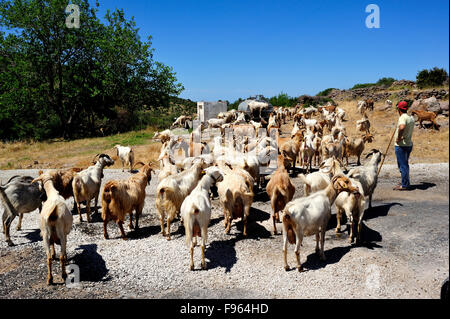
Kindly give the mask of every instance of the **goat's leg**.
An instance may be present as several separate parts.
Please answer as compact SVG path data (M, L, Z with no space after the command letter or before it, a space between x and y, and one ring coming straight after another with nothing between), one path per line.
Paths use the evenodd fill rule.
M19 231L21 230L23 215L23 213L20 213L19 215L19 219L18 224L16 230Z
M4 225L5 238L8 245L9 246L14 246L14 244L11 239L10 236L10 228L11 224L15 217L15 215L8 215L5 220Z
M56 255L54 243L52 243L50 244L51 254L51 258L54 260L56 260Z
M120 219L117 223L120 230L122 239L124 240L128 240L128 237L127 237L123 228L123 221L120 221Z
M98 214L98 201L99 193L98 191L95 195L94 200L94 209L96 214Z
M205 251L207 236L207 228L202 228L201 231L202 236L201 251L201 266L203 270L206 270L205 252Z
M369 208L372 208L372 194L369 194L368 198L369 196Z
M190 253L190 270L193 271L194 269L194 263L193 259L194 249L194 244L191 240Z
M165 235L164 221L165 216L164 212L159 212L161 233L164 237L166 234Z
M66 249L66 244L67 240L66 235L65 235L63 230L59 231L57 231L58 235L58 236L60 239L61 248L60 257L60 262L62 274L62 279L65 281L67 277L66 269L65 267L67 258Z
M173 221L174 217L174 216L176 213L172 214L168 214L167 223L167 240L171 240L170 231L171 222Z
M247 222L250 211L250 205L247 205L244 209L243 222L244 226L243 231L243 235L246 236L247 236Z
M78 211L80 223L83 222L82 214L81 213L80 202L76 199L74 199L74 205L76 204L77 209Z
M335 230L336 233L339 233L341 230L341 223L342 211L339 209L337 209L336 220L337 218L337 226Z
M138 209L136 209L136 213L135 228L137 231L139 228L139 219L142 213L143 208L143 204L142 207L138 207Z
M350 244L351 243L352 243L354 239L354 221L352 217L350 217L350 231L349 239L348 239Z
M274 233L274 235L278 235L277 234L276 222L277 218L275 210L274 209L272 217L273 221Z
M287 231L286 227L283 227L283 254L284 268L287 272L290 268L287 262L287 248L288 244L287 235Z
M225 211L224 213L225 219L224 217L225 225L225 234L229 234L231 225L231 214L229 212Z
M299 272L303 271L303 268L300 261L300 247L302 243L303 235L304 234L300 233L296 232L297 240L295 249L295 253L297 262L297 268Z
M322 225L320 233L320 243L321 247L320 248L320 259L325 262L326 258L324 254L324 245L325 237L326 225L324 228Z
M109 236L107 230L107 225L109 221L109 219L107 215L103 221L104 237L105 239L109 239Z
M315 252L318 253L320 252L319 245L320 238L320 234L318 231L315 235L316 239L316 243Z
M360 217L358 224L356 243L359 244L361 243L361 239L362 225L362 218Z
M132 230L134 229L133 222L132 223L133 215L133 211L131 211L129 215L129 229Z
M87 222L89 223L91 222L90 211L90 204L91 200L89 199L90 200L86 200L86 214Z
M52 259L50 249L50 245L48 236L50 235L46 234L43 237L43 241L46 252L47 260L48 275L47 278L47 285L51 285L53 284L52 267Z

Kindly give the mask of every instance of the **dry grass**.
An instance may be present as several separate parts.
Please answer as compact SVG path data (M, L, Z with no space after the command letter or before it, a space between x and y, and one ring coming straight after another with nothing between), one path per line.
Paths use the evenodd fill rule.
M152 161L156 164L156 160L159 154L161 144L150 139L156 130L150 128L136 132L131 132L105 137L83 139L71 141L63 141L0 143L0 169L47 168L86 167L90 165L95 154L104 153L110 155L116 162L112 168L122 168L112 147L117 144L134 146L137 161L147 162ZM449 161L449 121L447 117L439 116L437 120L441 127L440 131L428 129L421 129L416 125L413 135L414 148L411 156L410 163L436 163ZM379 149L384 153L398 118L397 112L393 109L389 111L382 111L376 110L384 103L375 103L375 111L368 113L371 124L371 132L375 137L374 142L366 145L365 153L374 148ZM345 101L338 104L347 112L345 124L348 136L358 137L363 134L356 131L356 121L363 117L355 112L357 101ZM385 163L395 163L394 148L392 143ZM282 126L283 133L289 133L292 128L292 122ZM351 162L355 162L356 158L350 158Z
M449 117L439 116L436 121L442 126L439 131L428 129L420 129L416 123L412 138L414 145L410 160L410 164L419 163L434 163L449 162ZM394 107L391 111L382 111L376 110L385 104L381 103L375 103L373 112L371 111L367 112L371 125L370 131L375 137L374 143L366 144L363 156L368 153L371 149L378 149L384 153L398 121L398 114ZM357 105L357 101L344 101L337 104L346 111L345 124L347 135L353 137L360 137L364 134L356 130L356 121L362 119L362 115L356 112ZM393 141L390 147L385 163L396 163L396 159L394 151L394 145L395 141ZM283 134L289 132L292 128L292 122L282 127ZM356 162L356 157L350 157L349 162Z
M86 167L90 165L96 154L103 153L110 155L116 162L112 168L121 168L121 163L117 159L116 153L113 148L115 144L128 145L133 145L135 150L135 157L136 161L148 162L152 160L156 160L160 149L160 143L150 140L155 131L152 129L148 129L140 131L124 133L106 137L90 138L69 141L55 140L57 141L35 142L0 143L0 169L7 169L36 168L54 168L79 167Z

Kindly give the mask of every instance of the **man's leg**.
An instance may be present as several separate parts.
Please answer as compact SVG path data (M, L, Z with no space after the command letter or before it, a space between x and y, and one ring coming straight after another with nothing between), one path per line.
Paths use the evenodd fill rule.
M409 170L407 152L403 147L395 146L395 151L397 159L397 163L400 170L402 183L401 181L401 185L404 188L409 187Z

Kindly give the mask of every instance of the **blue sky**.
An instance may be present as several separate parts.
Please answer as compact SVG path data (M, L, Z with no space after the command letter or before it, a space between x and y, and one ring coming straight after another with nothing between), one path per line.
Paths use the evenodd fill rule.
M101 17L109 9L124 8L127 18L134 17L142 39L152 34L155 59L173 67L185 89L180 96L196 101L225 99L230 101L256 94L263 94L267 97L283 92L293 96L304 94L314 94L329 87L347 89L358 83L374 82L383 77L414 80L418 70L438 66L449 70L449 2L445 0L409 1L392 0L388 1L369 0L365 1L312 1L254 1L182 0L178 1L128 0L99 0ZM365 12L366 5L376 3L380 9L380 29L368 29L365 25L366 17L370 14Z

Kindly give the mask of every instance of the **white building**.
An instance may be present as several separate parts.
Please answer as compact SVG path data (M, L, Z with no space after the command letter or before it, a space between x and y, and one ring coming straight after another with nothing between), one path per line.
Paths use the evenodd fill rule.
M216 118L219 113L222 112L226 112L227 110L227 102L218 101L216 102L211 102L199 101L201 102L197 102L197 112L198 118L201 122L202 123L206 123L207 120L214 118Z

